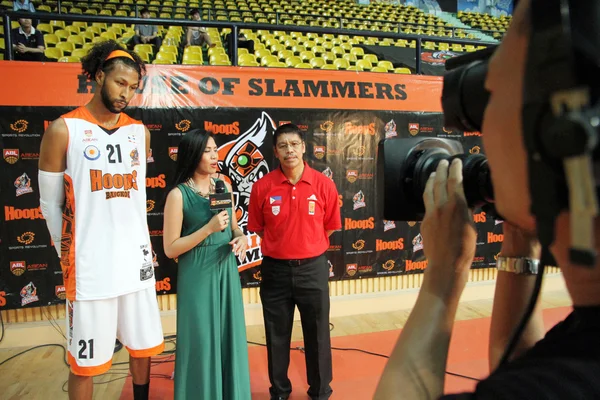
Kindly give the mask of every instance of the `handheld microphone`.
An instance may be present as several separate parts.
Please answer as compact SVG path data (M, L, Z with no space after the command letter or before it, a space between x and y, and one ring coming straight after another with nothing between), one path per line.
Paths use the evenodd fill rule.
M210 209L218 213L225 210L232 208L232 203L231 194L225 192L225 186L224 182L219 180L215 185L215 194L210 194L209 197ZM225 228L221 231L224 232Z

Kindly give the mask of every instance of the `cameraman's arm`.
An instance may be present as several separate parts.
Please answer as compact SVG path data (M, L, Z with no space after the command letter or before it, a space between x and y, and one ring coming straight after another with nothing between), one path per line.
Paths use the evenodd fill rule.
M449 345L458 303L467 281L469 271L475 252L477 234L474 226L473 217L467 206L462 185L462 162L456 158L449 168L446 160L440 162L436 171L428 181L423 195L426 212L421 227L424 249L428 262L424 275L423 285L415 305L385 368L374 398L383 400L400 399L404 400L437 398L443 394L446 367Z
M515 328L519 323L529 303L535 285L536 275L521 275L510 272L499 271L497 276L493 307L490 333L489 354L489 363L490 371L495 370L511 338ZM540 248L539 244L533 235L529 235L518 228L504 222L504 239L500 255L507 257L526 257L540 259ZM532 347L538 341L543 338L545 331L539 301L511 357L513 359Z

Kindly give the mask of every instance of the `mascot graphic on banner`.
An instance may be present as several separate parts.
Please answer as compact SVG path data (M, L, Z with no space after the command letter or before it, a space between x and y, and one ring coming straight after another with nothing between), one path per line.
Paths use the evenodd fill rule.
M234 192L234 198L236 206L236 214L240 228L247 234L249 243L245 261L237 268L241 271L260 265L262 258L262 254L260 250L260 238L253 232L250 236L246 230L248 217L247 213L252 185L259 179L269 172L269 165L260 149L267 137L272 137L275 130L275 125L268 113L262 112L260 118L245 132L241 134L234 140L226 143L219 147L219 168L225 179L229 178Z

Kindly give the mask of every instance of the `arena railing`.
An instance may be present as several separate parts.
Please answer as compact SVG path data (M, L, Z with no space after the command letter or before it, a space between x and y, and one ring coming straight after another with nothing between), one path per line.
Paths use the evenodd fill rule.
M144 19L128 17L121 17L92 15L45 13L39 16L36 12L35 19L51 20L70 22L76 21L92 23L102 23L139 24L163 26L199 27L223 29L231 29L232 40L229 55L233 67L238 65L238 38L240 29L261 30L326 34L382 38L415 40L415 53L416 63L415 70L416 74L421 74L421 55L424 41L432 41L456 44L482 46L496 46L498 43L475 40L461 39L460 40L446 37L417 35L391 32L369 31L315 27L310 27L291 25L281 25L233 22L180 20L153 18ZM1 12L5 27L10 27L12 21L21 18L32 18L32 14L27 12L10 11ZM13 60L12 43L12 36L10 31L5 36L5 60Z
M266 18L275 18L275 25L283 25L282 21L282 17L287 16L298 16L314 18L322 18L335 19L339 24L339 28L343 29L345 23L354 22L393 24L400 34L403 27L410 26L416 28L426 29L430 28L435 29L441 28L452 31L452 37L456 37L456 31L467 32L465 33L475 32L479 32L487 34L502 33L499 31L487 30L483 30L475 28L466 28L446 26L431 25L407 22L388 20L377 20L353 17L331 16L315 14L295 13L277 11L275 12L244 10L235 10L211 8L204 8L184 6L169 6L147 5L141 6L134 3L135 17L139 18L141 9L146 8L160 8L167 7L173 9L184 9L188 12L194 9L198 9L201 14L207 11L208 20L202 21L216 21L217 13L222 12L230 13L231 12L250 13L253 15L264 14ZM86 3L89 4L97 4L106 5L106 2L93 0ZM62 14L61 0L58 0L57 9L57 14ZM176 14L173 10L171 16ZM131 6L128 3L123 5ZM85 14L76 14L80 16Z

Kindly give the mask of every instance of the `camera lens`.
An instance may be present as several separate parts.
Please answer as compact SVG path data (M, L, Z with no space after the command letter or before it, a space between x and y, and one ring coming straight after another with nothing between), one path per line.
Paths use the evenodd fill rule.
M446 72L444 79L442 94L442 104L444 115L444 126L470 132L481 131L484 112L489 99L489 93L485 88L485 83L488 67L488 59L471 62L471 63L465 66Z

